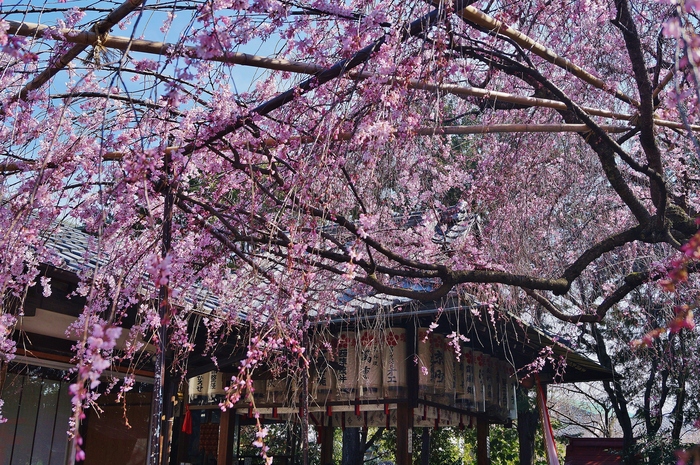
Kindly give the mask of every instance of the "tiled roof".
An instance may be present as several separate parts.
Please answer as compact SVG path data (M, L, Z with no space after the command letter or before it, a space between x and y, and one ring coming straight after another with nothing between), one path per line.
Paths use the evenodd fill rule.
M438 308L419 303L407 298L378 293L358 294L346 289L338 293L337 300L330 305L323 303L325 314L337 321L382 314L390 314L419 315L438 312ZM514 337L535 351L544 346L552 346L556 354L566 359L571 372L564 377L564 382L582 380L593 375L597 379L609 378L611 373L593 361L576 353L560 340L558 341L540 329L527 324L513 317ZM95 268L97 264L93 252L96 238L74 226L62 226L46 237L46 246L56 253L56 266L63 270L75 273ZM197 288L190 292L180 305L202 315L210 315L222 307L216 295L203 288ZM478 227L478 219L473 215L458 214L457 220L446 226L443 235L445 241L449 241L474 227ZM249 312L259 318L264 318L263 310L251 311L265 306L267 298L263 295L259 295L245 308L238 304L235 309L239 318L245 319ZM469 302L463 297L458 305L462 308L470 307L477 308L480 304L475 300Z
M46 235L46 246L56 253L58 268L75 273L95 268L98 263L94 253L96 237L73 225L65 224ZM337 301L329 305L324 302L324 314L332 316L354 315L384 308L391 308L412 303L411 299L373 292L361 294L348 288L338 292ZM454 207L440 213L440 221L435 228L434 242L449 245L455 238L468 233L478 226L478 217ZM204 314L210 314L220 307L220 302L216 295L203 288L189 293L183 304L195 311ZM413 227L423 221L423 212L414 212L409 215L397 216L396 221L406 228ZM253 308L264 306L266 299L262 295L250 304ZM239 318L246 318L248 311L238 306ZM268 264L269 269L274 270L275 264ZM415 287L407 282L406 286Z

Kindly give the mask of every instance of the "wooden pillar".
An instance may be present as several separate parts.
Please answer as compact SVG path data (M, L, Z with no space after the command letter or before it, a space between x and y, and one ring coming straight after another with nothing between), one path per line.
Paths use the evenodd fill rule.
M406 403L399 403L397 406L397 428L396 433L397 437L396 448L396 465L412 465L412 445L413 423L413 408Z
M417 333L415 325L411 320L405 327L406 331L407 356L406 363L407 385L407 394L410 408L418 408L418 400L419 392L418 388L419 372L419 368L416 362L417 352Z
M218 448L217 465L234 465L234 448L237 448L238 420L235 410L227 410L221 413L221 416L219 428L219 437Z
M332 465L333 463L334 428L332 425L332 420L330 417L328 420L329 424L326 426L319 427L319 433L321 436L321 446L320 465Z
M481 416L477 416L477 465L490 465L490 454L488 441L489 433L489 427L488 418Z

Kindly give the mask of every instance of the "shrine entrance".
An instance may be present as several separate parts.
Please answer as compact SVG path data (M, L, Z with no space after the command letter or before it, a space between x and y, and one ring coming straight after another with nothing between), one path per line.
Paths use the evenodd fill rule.
M555 375L561 367L546 364L539 375L544 383L608 379L612 374L593 362L552 340L536 329L512 319L498 328L490 320L456 314L427 320L415 317L376 325L376 320L346 322L314 338L313 345L316 349L306 393L298 379L284 375L278 376L263 371L253 383L253 390L232 409L222 413L219 421L217 465L252 465L258 460L241 450L241 430L246 424L299 423L307 419L309 428L314 428L321 450L321 464L332 463L334 429L380 427L396 429L396 465L411 465L414 451L412 447L413 428L475 428L477 432L477 465L489 463L488 446L489 424L510 425L517 417L517 390L524 373L523 368L534 360L543 347L548 346L569 368L556 380ZM212 372L189 379L189 409L193 412L217 407L226 377ZM273 457L273 463L299 463L300 458L280 449ZM465 329L460 336L453 330L458 320Z

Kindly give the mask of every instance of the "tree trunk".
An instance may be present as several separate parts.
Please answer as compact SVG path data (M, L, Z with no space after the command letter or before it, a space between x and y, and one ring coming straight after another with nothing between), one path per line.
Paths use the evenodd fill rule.
M625 465L633 465L637 463L634 451L635 441L632 422L627 405L627 400L624 395L622 388L620 384L620 379L616 377L613 381L604 381L603 386L611 402L619 424L623 432L623 456ZM604 339L598 330L595 325L591 325L591 333L596 341L595 348L600 364L604 367L614 371L612 360L608 354Z

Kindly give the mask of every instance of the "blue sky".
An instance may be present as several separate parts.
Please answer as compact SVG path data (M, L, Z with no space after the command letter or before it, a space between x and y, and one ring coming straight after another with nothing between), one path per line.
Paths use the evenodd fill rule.
M110 10L116 8L122 2L107 1L69 0L64 3L46 0L31 1L27 0L5 0L0 8L0 16L7 20L56 25L65 15L65 11L75 8L85 11L85 16L76 27L80 29L89 29L94 22L104 18ZM114 27L111 35L126 37L131 36L148 40L177 43L181 37L191 34L192 18L191 11L178 11L170 29L165 32L160 31L172 5L190 6L194 3L183 1L147 0L146 5L151 7L161 5L167 8L156 11L150 9L128 16L122 27ZM259 78L265 74L265 70L239 65L228 67L229 73L228 83L238 92L244 92L250 89ZM278 37L265 42L255 39L235 51L271 57L282 44ZM51 90L55 93L64 92L68 77L65 70L54 79ZM146 58L164 63L163 58L153 55L131 53L130 58L138 60ZM158 70L164 74L172 75L172 67ZM156 99L156 94L149 97Z

